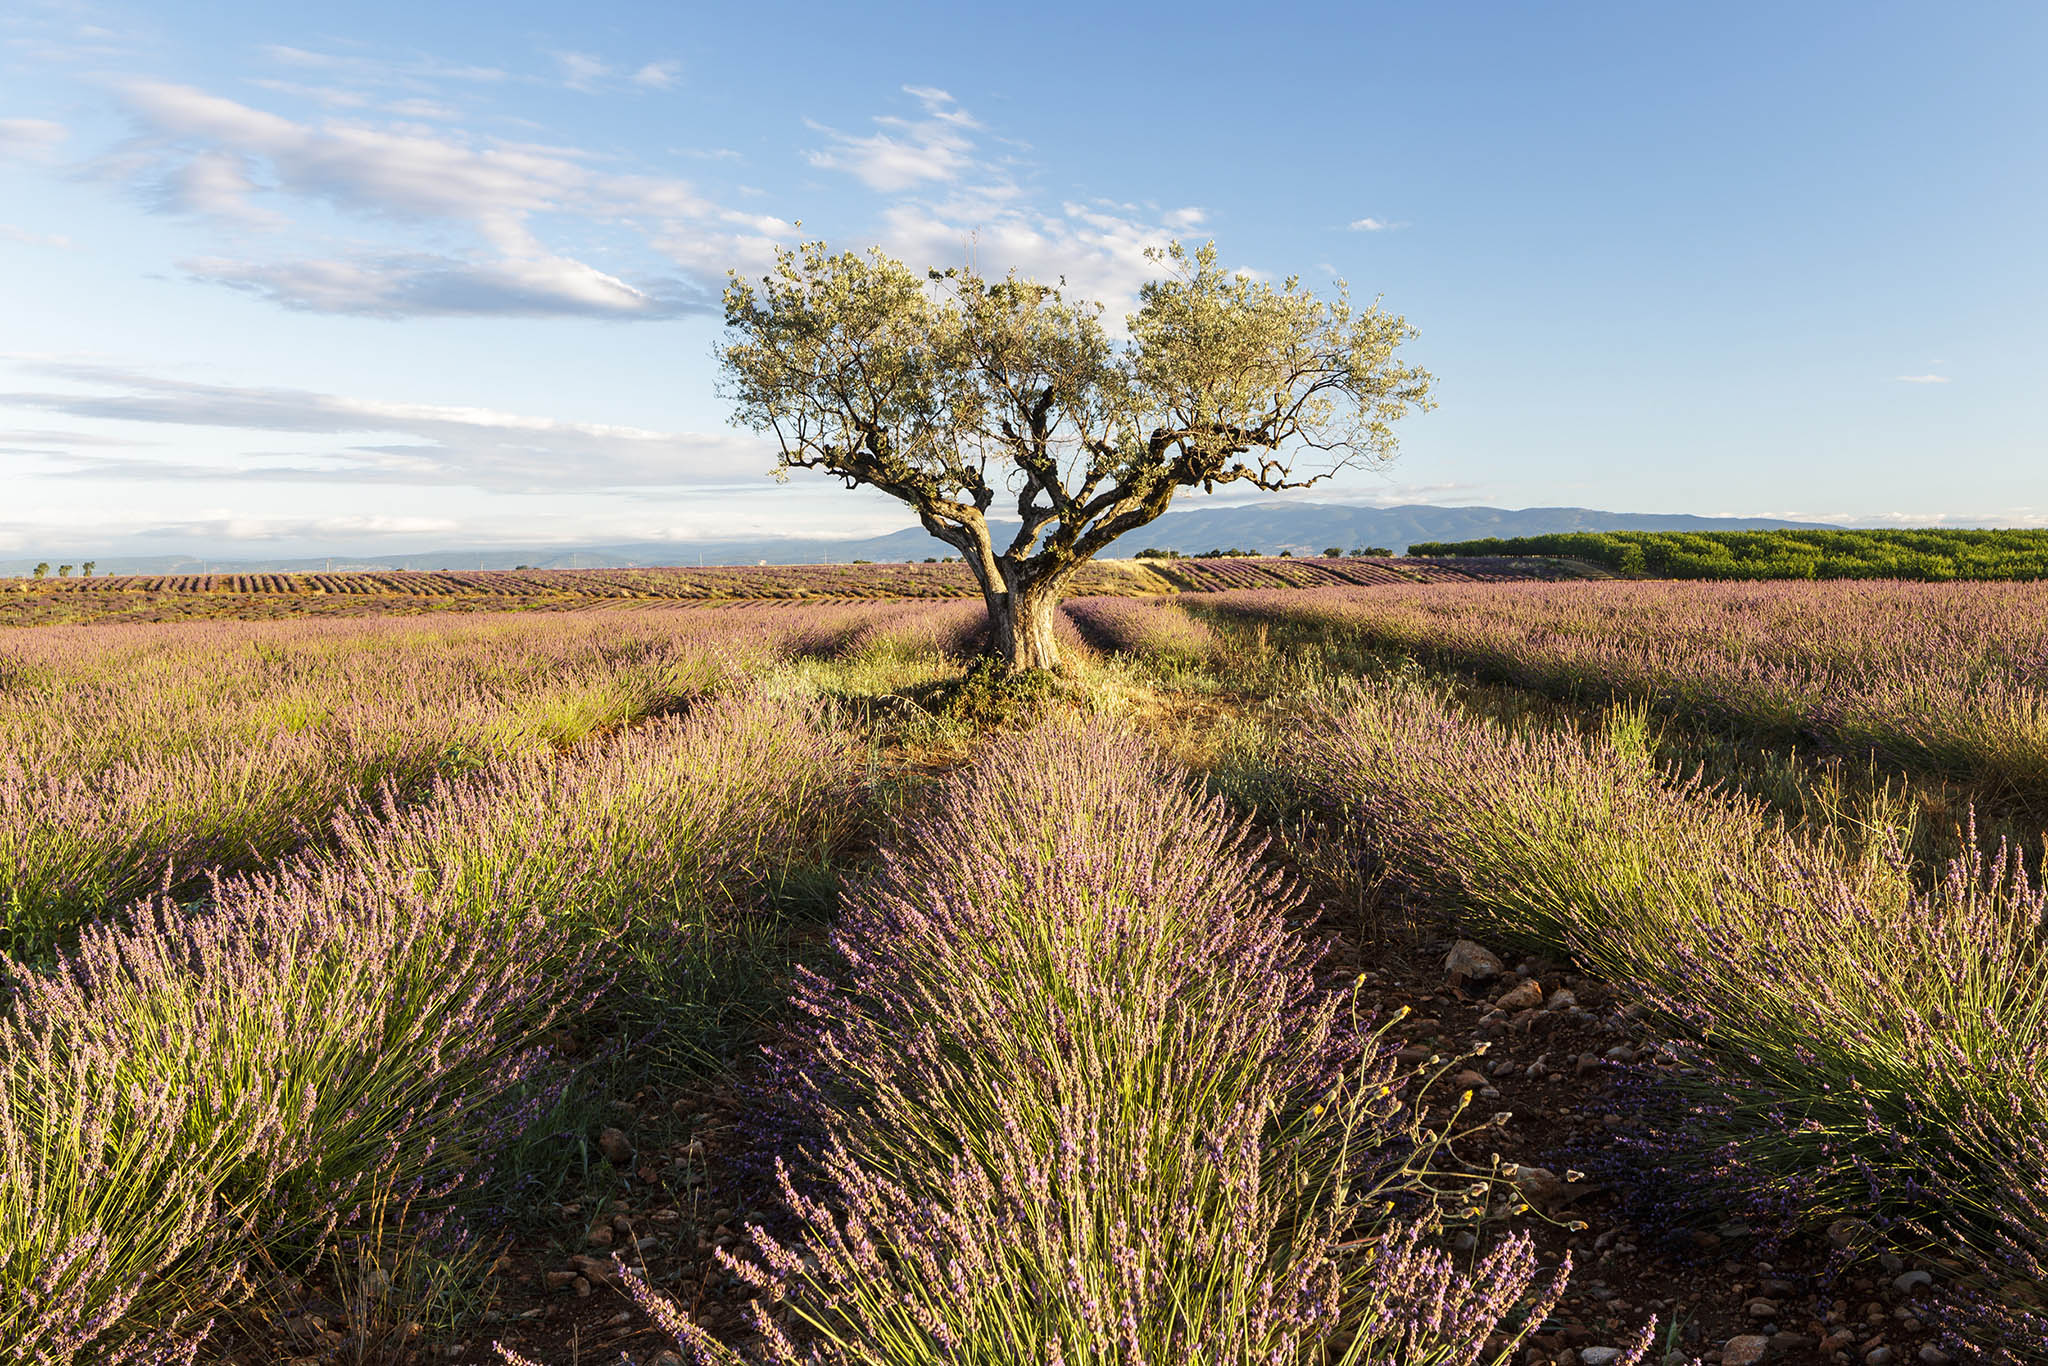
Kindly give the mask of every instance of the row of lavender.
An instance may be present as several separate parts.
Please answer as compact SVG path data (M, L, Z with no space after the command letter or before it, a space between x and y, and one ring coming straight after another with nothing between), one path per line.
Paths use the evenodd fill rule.
M88 926L75 953L19 977L0 1017L0 1363L190 1363L213 1334L212 1317L245 1301L261 1266L303 1266L404 1211L408 1236L452 1239L465 1213L494 1192L493 1162L544 1113L567 1080L550 1042L563 1016L636 991L606 989L644 966L674 960L795 871L828 859L857 807L855 747L809 707L742 690L564 754L530 753L477 776L440 780L416 803L341 815L335 838L263 874L217 880L203 906L162 900L119 925Z
M1527 1238L1511 1236L1463 1272L1427 1241L1440 1213L1428 1180L1440 1143L1417 1114L1426 1074L1397 1063L1351 992L1318 984L1315 951L1289 926L1302 898L1229 811L1127 733L1066 721L997 741L886 846L877 875L848 898L830 966L802 977L795 1001L811 1024L780 1056L767 1092L790 1121L782 1177L794 1231L749 1230L758 1255L725 1258L762 1292L752 1308L764 1358L781 1363L1219 1363L1492 1363L1506 1361L1555 1304L1569 1266L1542 1287ZM642 1284L635 1289L701 1363L742 1360Z
M1199 666L1212 660L1221 644L1214 631L1170 601L1100 597L1074 598L1063 605L1064 616L1088 646L1107 652L1138 656L1154 664Z
M1660 772L1641 710L1612 713L1603 729L1579 734L1508 729L1414 683L1361 684L1296 728L1287 767L1349 822L1357 843L1461 906L1474 936L1572 956L1641 1000L1662 1036L1684 1046L1686 1069L1645 1073L1628 1117L1646 1137L1606 1174L1674 1217L1734 1199L1753 1225L1788 1232L1831 1228L1837 1240L1932 1255L1951 1273L1939 1294L1958 1347L2003 1364L2048 1360L2048 1175L2048 903L2011 851L1967 854L1926 887L1896 848L1859 852L1786 831L1759 804Z
M46 593L207 593L260 595L497 596L537 599L558 597L690 599L842 597L936 599L980 596L974 580L962 563L882 562L586 569L121 575L10 582L6 589ZM1085 593L1185 591L1210 592L1237 589L1524 578L1545 572L1543 563L1492 558L1411 560L1388 557L1305 558L1234 556L1091 562L1080 570L1078 589Z
M475 618L55 628L0 638L0 952L23 961L42 958L84 922L157 888L191 894L210 870L255 870L322 836L336 808L359 809L383 792L409 802L438 776L478 771L526 755L551 753L649 717L673 712L761 662L807 654L845 654L892 644L909 650L956 646L982 617L978 604L793 606L744 613L703 608L604 616L506 615Z
M2048 820L2048 583L1917 584L1886 582L1737 584L1601 583L1446 586L1228 595L1211 601L1214 611L1323 644L1407 652L1433 663L1570 700L1640 702L1667 716L1718 725L1773 743L1803 742L1897 770L1963 781L2000 807Z

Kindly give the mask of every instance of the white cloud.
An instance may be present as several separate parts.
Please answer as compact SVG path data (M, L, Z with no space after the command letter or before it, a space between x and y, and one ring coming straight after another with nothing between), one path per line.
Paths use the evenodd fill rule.
M60 123L39 118L0 118L0 159L39 160L44 159L68 138L68 129Z
M508 73L498 68L444 62L434 58L417 56L400 59L389 59L356 54L342 54L319 52L282 45L268 45L262 50L270 59L282 65L301 69L325 71L375 84L396 84L451 80L477 84L495 84L509 79Z
M1915 384L1946 384L1952 382L1949 376L1929 373L1920 375L1902 375L1894 377L1894 382L1899 382Z
M254 263L222 258L202 258L180 263L194 278L230 286L294 310L393 318L413 316L577 316L653 319L713 311L718 303L714 293L688 280L671 279L644 289L566 256L540 256L492 262L475 262L423 253L354 254L345 257Z
M267 78L255 78L250 83L256 87L274 93L308 100L328 108L357 110L371 107L374 103L371 97L361 92L337 87L309 85L304 83Z
M139 534L211 541L262 542L340 537L383 537L443 533L459 529L460 523L449 518L379 514L330 516L310 518L253 516L222 509L173 523L138 527Z
M421 98L411 98L393 101L383 106L385 111L403 118L442 121L451 121L460 117L459 111L442 102Z
M205 465L141 455L103 456L68 450L68 441L37 442L70 474L105 478L375 483L473 487L508 492L609 490L687 486L762 476L774 465L772 451L755 438L734 433L682 433L568 420L468 406L375 400L286 388L225 385L181 379L102 363L35 361L18 363L21 372L71 387L0 390L0 404L87 421L352 438L351 442L283 458L246 453Z
M1075 294L1105 303L1110 327L1119 327L1141 284L1159 273L1144 251L1200 229L1208 215L1194 206L1167 210L1104 198L1043 208L1015 178L1013 160L983 158L973 134L984 127L946 91L934 87L905 86L924 108L922 119L877 118L884 131L859 139L828 130L837 142L833 148L808 154L813 165L846 171L876 189L897 194L883 212L878 236L884 247L917 267L971 261L986 273L1017 271L1047 281L1064 278ZM901 193L929 185L945 187L938 198Z
M1848 527L1882 527L2013 528L2048 527L2048 515L2029 507L2016 507L1993 512L1974 514L1941 514L1922 511L1904 511L1869 513L1828 513L1776 512L1763 515L1789 520L1828 522Z
M635 318L666 317L704 307L716 291L688 280L631 281L547 247L531 227L537 216L566 216L631 235L683 266L714 278L729 265L758 258L762 236L787 228L779 219L721 208L678 179L617 173L580 149L467 137L460 131L335 119L316 124L299 122L188 86L137 80L123 92L142 129L140 137L102 163L102 170L152 187L155 207L276 225L280 220L252 202L260 173L271 202L300 198L399 228L439 223L466 224L480 239L480 249L454 252L352 248L331 257L262 262L207 259L192 264L193 273L296 308L388 316L412 313L557 313Z
M167 211L198 214L265 228L280 227L284 221L279 215L252 202L251 197L260 188L250 175L247 159L229 151L200 152L181 166L173 167L159 184L159 206Z
M380 123L352 110L305 122L186 85L137 80L122 88L140 134L99 164L103 173L133 182L159 210L207 215L222 222L278 228L297 202L312 201L383 227L391 244L301 245L266 259L220 250L184 262L188 273L292 309L383 317L463 314L654 319L712 310L724 271L759 266L794 230L783 218L720 206L679 178L623 172L583 149L472 136L457 127ZM835 144L808 157L892 194L880 224L883 243L922 262L943 263L971 255L986 268L1065 278L1077 292L1103 300L1118 323L1140 284L1155 273L1143 250L1200 229L1204 212L1100 200L1042 208L1016 180L1013 154L984 158L976 145L981 123L944 89L906 86L922 112L916 119L883 117L869 138L829 133ZM605 265L542 240L543 224L604 241ZM291 64L353 71L352 61L286 49L275 55ZM597 79L602 62L572 63L572 77ZM474 234L470 243L448 243L447 224ZM431 248L415 242L421 228L436 230ZM944 187L935 198L905 192Z
M676 84L681 72L681 63L673 60L648 62L634 72L631 78L633 83L647 88L666 89Z
M974 166L974 142L967 132L981 127L947 92L935 88L906 86L902 89L923 104L924 117L915 119L878 115L874 121L882 131L861 138L821 125L810 125L830 138L833 146L807 153L812 166L849 172L873 190L889 193L909 189L928 181L951 182Z
M1200 212L1192 209L1140 217L1070 202L1053 211L1031 205L1012 187L996 187L968 193L938 204L901 203L884 211L882 244L917 267L971 261L985 273L997 274L1011 270L1048 282L1064 278L1072 295L1106 304L1105 324L1117 329L1135 303L1138 287L1159 275L1158 266L1145 258L1146 249L1179 238L1202 221Z
M26 245L72 250L77 244L70 238L60 234L48 234L31 231L13 224L0 223L0 239Z
M98 514L86 519L52 510L36 521L0 523L0 550L56 557L73 554L102 561L124 554L195 553L225 542L305 545L341 538L355 544L428 535L445 536L461 524L443 517L366 514L313 517L252 514L225 508L198 509L192 516L168 520L162 517Z
M356 123L331 123L315 128L190 87L140 80L124 89L130 106L160 143L159 151L175 160L181 146L196 143L268 161L284 188L349 210L402 218L450 218L473 221L516 236L518 221L531 213L560 207L570 194L594 188L596 177L571 157Z
M572 89L589 91L599 81L611 73L609 66L600 59L589 54L572 51L562 51L553 54L560 66L563 82Z
M1393 225L1385 220L1368 216L1351 221L1348 226L1350 231L1359 231L1374 232L1387 230Z

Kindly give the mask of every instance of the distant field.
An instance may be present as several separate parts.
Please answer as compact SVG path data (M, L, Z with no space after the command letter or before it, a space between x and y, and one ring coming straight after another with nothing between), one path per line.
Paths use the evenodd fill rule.
M1628 576L1691 579L1780 579L1885 578L1937 581L1960 580L2030 580L2048 576L2048 530L1928 530L1800 530L1713 532L1599 532L1418 544L1409 548L1412 555L1433 557L1506 556L1560 557L1599 566Z
M486 571L411 571L150 575L0 580L0 625L386 614L455 610L564 609L628 601L953 599L979 596L970 572L959 563L891 563ZM1075 596L1128 596L1257 588L1303 588L1423 582L1467 582L1558 576L1550 561L1489 559L1421 561L1390 558L1313 559L1232 557L1208 559L1098 561L1083 568L1071 588Z

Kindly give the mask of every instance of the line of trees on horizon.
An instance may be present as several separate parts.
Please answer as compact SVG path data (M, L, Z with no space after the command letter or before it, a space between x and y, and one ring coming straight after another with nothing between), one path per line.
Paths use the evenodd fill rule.
M1408 553L1419 556L1533 556L1578 559L1631 577L1747 580L1885 578L1931 581L1968 580L2028 580L2048 577L2048 529L1843 529L1825 530L1583 532L1414 544Z

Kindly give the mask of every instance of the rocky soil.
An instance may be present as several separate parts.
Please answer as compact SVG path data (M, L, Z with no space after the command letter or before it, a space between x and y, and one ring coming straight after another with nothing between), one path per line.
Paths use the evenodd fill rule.
M1893 1255L1857 1256L1859 1227L1844 1220L1825 1238L1772 1244L1739 1222L1706 1220L1677 1237L1633 1227L1621 1216L1619 1193L1571 1170L1570 1160L1593 1167L1586 1154L1616 1152L1634 1124L1620 1098L1622 1080L1630 1070L1682 1067L1600 983L1543 960L1508 964L1471 941L1426 944L1403 956L1364 951L1340 940L1331 961L1335 978L1363 971L1369 988L1386 1006L1411 1012L1400 1024L1408 1059L1462 1058L1449 1077L1455 1092L1471 1091L1470 1117L1497 1119L1498 1127L1460 1145L1460 1155L1477 1166L1494 1157L1533 1209L1516 1221L1535 1235L1547 1265L1570 1253L1574 1266L1570 1290L1559 1310L1525 1349L1525 1362L1606 1366L1651 1314L1660 1321L1652 1359L1750 1366L1763 1362L1944 1366L1950 1359L1918 1304L1927 1287L1956 1268L1910 1265Z

